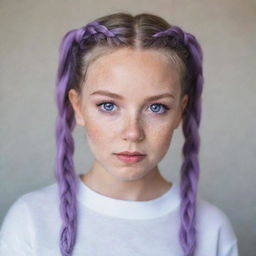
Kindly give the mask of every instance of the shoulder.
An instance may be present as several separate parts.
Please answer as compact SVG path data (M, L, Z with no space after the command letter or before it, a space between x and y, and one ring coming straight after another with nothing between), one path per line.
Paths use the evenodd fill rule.
M207 244L211 243L215 247L218 252L223 252L223 255L237 255L237 242L238 240L233 228L232 224L229 218L223 210L215 205L203 199L199 199L197 203L197 219L199 234L199 239L202 241L206 241ZM232 254L224 254L231 250L233 250Z
M58 210L59 204L58 205L59 197L59 193L57 183L53 184L49 185L35 190L22 195L17 201L18 205L21 204L25 207L30 215L30 218L35 222L38 220L42 221L43 219L47 220L47 217L50 216L50 211L52 216L56 215Z
M209 223L216 228L220 229L224 229L230 233L233 237L233 228L229 218L228 217L224 211L220 208L213 204L208 201L201 199L199 199L197 203L197 214L201 224L207 225L208 224L209 226Z
M22 195L11 205L6 214L3 220L0 231L0 255L15 255L21 252L25 255L30 255L33 247L33 241L35 233L35 223L38 223L38 219L42 217L48 211L49 213L49 206L57 208L54 204L56 205L57 195L57 183L32 191Z
M41 204L45 203L49 204L56 201L58 197L58 190L57 183L53 183L53 184L42 187L24 194L18 198L17 202L21 201L20 202L28 206L33 206L36 204L40 205Z
M48 208L55 205L58 197L57 184L55 183L50 185L49 185L21 195L10 207L7 212L3 220L1 230L1 236L6 230L14 230L20 227L25 228L23 227L29 228L29 226L24 226L25 222L32 222L33 218L39 213L44 211L44 209L50 209Z

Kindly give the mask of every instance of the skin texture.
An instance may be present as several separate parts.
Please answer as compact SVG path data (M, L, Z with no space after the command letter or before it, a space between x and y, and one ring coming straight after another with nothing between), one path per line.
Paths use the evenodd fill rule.
M164 179L159 170L158 164L168 151L174 130L178 128L182 118L182 113L188 101L187 94L181 98L181 90L178 69L163 53L153 50L121 48L112 53L102 56L90 65L87 71L87 76L80 95L73 89L68 92L69 99L75 112L76 123L84 128L89 147L94 157L93 165L87 173L81 176L83 182L93 190L106 196L121 200L144 201L155 199L168 191L173 184ZM128 164L121 162L114 154L123 151L139 151L147 155L139 163ZM89 95L98 90L106 90L121 95L124 99L118 99L100 95ZM148 101L146 98L168 92L174 96ZM164 104L171 109L167 110L160 104ZM103 102L107 102L99 106L95 105Z

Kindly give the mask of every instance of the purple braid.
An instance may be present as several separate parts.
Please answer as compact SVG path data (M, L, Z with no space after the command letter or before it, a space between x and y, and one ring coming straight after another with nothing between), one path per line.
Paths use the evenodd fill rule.
M120 29L114 29L110 31L104 26L94 21L84 27L67 32L63 38L59 50L60 51L59 64L56 82L56 93L55 97L58 110L58 115L56 121L56 141L57 151L56 158L55 177L59 186L60 212L62 223L60 231L60 249L62 256L67 256L71 255L76 241L77 225L77 203L76 199L77 189L77 183L72 156L74 152L74 141L71 134L75 124L74 112L70 103L67 98L67 93L70 88L70 77L73 69L72 54L72 48L76 43L83 49L82 40L88 39L91 35L95 35L96 42L103 36L110 37L115 37L114 33ZM113 38L114 42L120 40Z
M191 34L184 32L179 26L172 26L172 27L162 32L156 33L153 37L169 36L173 37L185 46L189 51L190 56L188 60L188 68L191 73L192 78L189 90L189 102L188 106L183 113L183 118L182 127L185 140L183 148L183 155L184 159L181 168L181 178L180 185L181 203L180 210L181 224L179 236L185 256L193 256L196 248L196 211L197 189L200 168L198 158L199 147L200 143L199 128L201 116L201 97L203 82L202 62L203 56L201 48L195 37Z

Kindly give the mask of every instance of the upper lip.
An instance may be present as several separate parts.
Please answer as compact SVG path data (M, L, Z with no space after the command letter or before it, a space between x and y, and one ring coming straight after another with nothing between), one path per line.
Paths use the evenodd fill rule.
M125 152L120 152L115 154L129 155L146 155L142 153L137 151L131 152L127 151L123 151Z

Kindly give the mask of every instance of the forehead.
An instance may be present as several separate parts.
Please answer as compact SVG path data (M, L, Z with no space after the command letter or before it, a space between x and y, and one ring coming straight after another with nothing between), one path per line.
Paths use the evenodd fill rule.
M110 53L104 55L95 60L94 62L89 65L86 75L86 82L84 86L85 93L88 94L98 89L104 89L113 90L116 92L124 90L129 91L143 92L146 88L149 91L156 92L162 89L168 89L172 92L179 89L179 73L177 68L177 64L173 62L172 58L165 53L157 50L122 48Z

